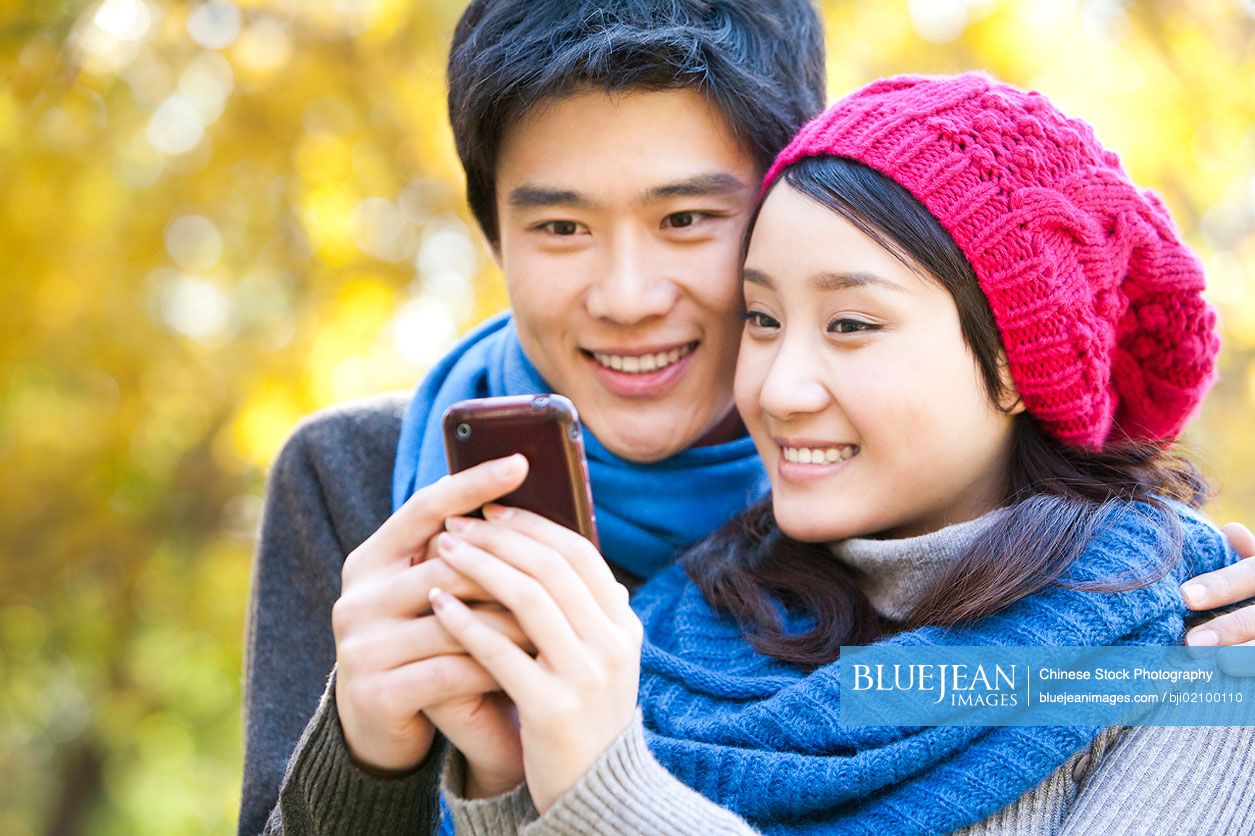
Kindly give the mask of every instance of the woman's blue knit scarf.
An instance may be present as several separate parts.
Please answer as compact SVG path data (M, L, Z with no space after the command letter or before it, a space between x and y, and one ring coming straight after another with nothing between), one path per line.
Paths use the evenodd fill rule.
M602 551L609 561L643 579L670 565L680 551L708 535L765 494L770 484L751 439L747 436L728 443L687 449L665 460L647 464L631 462L609 452L586 427L584 438ZM510 315L503 314L493 318L468 335L427 376L417 390L403 418L393 474L392 507L395 512L419 487L431 484L447 473L441 421L444 410L458 400L480 397L544 393L552 391L523 352Z
M662 764L689 786L768 833L945 833L983 820L1037 786L1096 737L1097 728L1009 727L844 727L840 725L840 660L808 674L755 652L731 618L713 611L679 565L657 576L634 596L633 605L645 625L640 701L651 748ZM1187 578L1236 560L1219 531L1183 507L1175 506L1184 536L1183 557L1163 579L1125 593L1099 593L1053 585L994 615L960 627L921 629L891 636L884 643L899 646L1090 646L1179 644L1183 635L1185 609L1177 587ZM1156 525L1147 506L1129 506L1088 548L1062 579L1070 584L1144 577L1170 547L1163 526Z

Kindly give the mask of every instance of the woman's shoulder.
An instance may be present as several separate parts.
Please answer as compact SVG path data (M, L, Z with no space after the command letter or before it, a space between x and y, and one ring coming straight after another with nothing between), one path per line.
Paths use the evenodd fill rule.
M1237 559L1222 532L1198 510L1170 498L1154 502L1126 501L1109 504L1082 558L1074 563L1065 580L1077 582L1110 580L1121 572L1131 577L1143 576L1156 566L1164 566L1164 556L1176 556L1165 576L1165 581L1183 582L1187 578L1220 568Z

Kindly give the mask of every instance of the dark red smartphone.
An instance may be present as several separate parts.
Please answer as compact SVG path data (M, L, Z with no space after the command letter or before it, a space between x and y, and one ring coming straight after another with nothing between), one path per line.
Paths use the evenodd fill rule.
M598 546L594 509L578 413L570 400L560 395L547 394L473 399L456 402L443 415L444 439L450 474L486 461L521 452L529 462L528 476L520 487L499 500L500 504L532 511L579 533Z

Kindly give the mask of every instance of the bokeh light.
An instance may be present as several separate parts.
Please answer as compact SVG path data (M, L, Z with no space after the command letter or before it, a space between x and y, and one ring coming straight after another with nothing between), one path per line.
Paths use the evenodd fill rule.
M0 776L0 834L74 833L193 834L234 832L241 775L242 651L252 551L268 467L301 417L337 401L412 387L462 333L506 305L503 282L463 202L464 185L445 116L444 68L449 37L466 0L88 0L5 5L0 11L0 257L5 311L0 318ZM1186 440L1220 490L1210 515L1255 524L1255 49L1255 0L1177 4L1132 0L823 0L829 52L829 94L839 96L882 74L984 68L1015 83L1044 90L1065 109L1089 120L1138 181L1159 191L1203 261L1224 334L1220 381Z

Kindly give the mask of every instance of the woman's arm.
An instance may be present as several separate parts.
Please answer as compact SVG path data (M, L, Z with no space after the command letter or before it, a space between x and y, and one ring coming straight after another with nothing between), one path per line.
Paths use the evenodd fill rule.
M549 836L597 833L642 833L676 836L692 834L716 834L720 836L755 836L758 832L742 819L681 783L654 758L646 743L639 711L632 724L599 755L590 768L540 816L524 784L495 798L471 801L462 797L459 791L464 777L462 758L455 751L447 758L442 785L458 833L479 836L515 832L529 836Z
M1083 777L1077 796L1065 814L1062 833L1078 835L1097 833L1134 836L1147 833L1202 834L1255 832L1255 727L1190 727L1130 727L1123 732Z
M437 617L453 637L493 675L518 708L529 804L520 787L495 798L471 802L461 798L462 768L455 754L446 773L446 796L462 833L511 832L526 823L525 833L623 832L752 834L756 832L739 818L684 786L657 762L646 745L636 701L641 635L641 624L627 604L627 592L616 582L601 556L587 540L532 513L487 507L488 522L461 520L448 523L457 536L442 535L436 542L439 555L510 609L539 652L534 660L513 642L474 620L465 606L447 594L433 594Z

